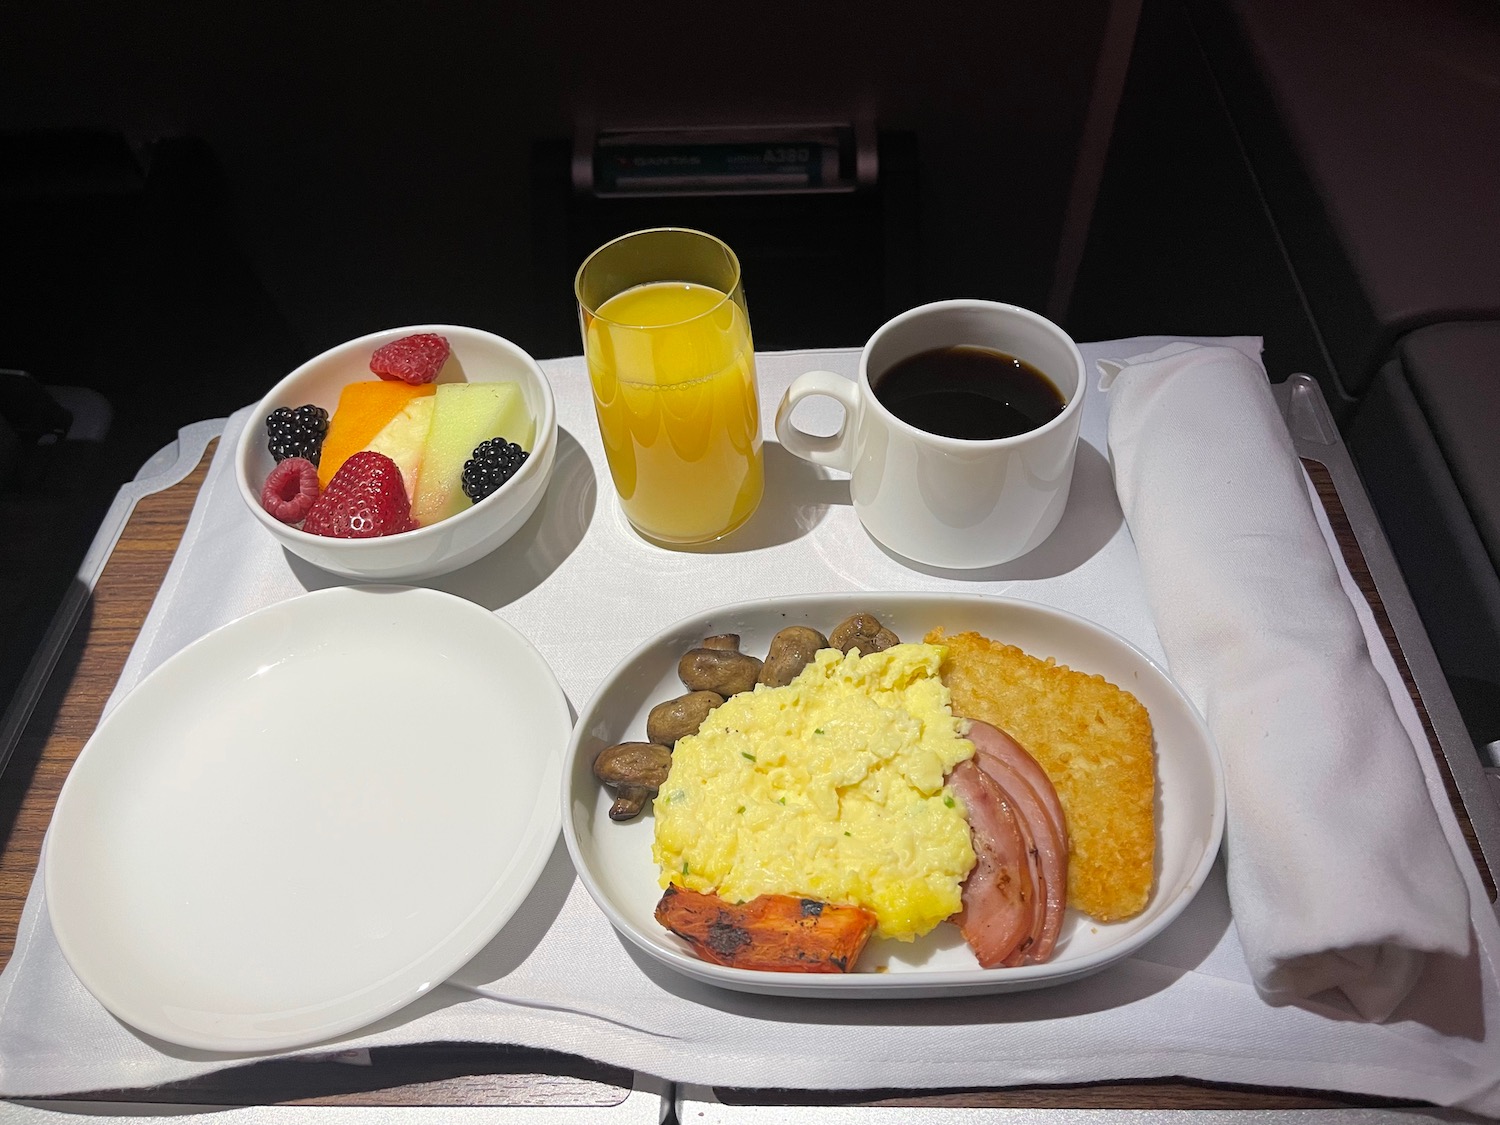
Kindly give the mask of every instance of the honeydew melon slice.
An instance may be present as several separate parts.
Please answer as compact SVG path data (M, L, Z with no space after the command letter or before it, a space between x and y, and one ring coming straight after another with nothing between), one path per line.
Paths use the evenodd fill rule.
M408 498L414 495L436 404L436 395L414 397L366 446L371 451L382 453L391 458L400 470Z
M329 421L329 426L322 448L318 467L320 486L325 488L337 470L348 457L367 448L370 441L415 398L434 395L434 385L413 386L403 383L371 379L347 384L341 391L338 404Z
M501 436L529 451L534 438L534 424L526 409L524 399L517 383L437 383L434 408L412 502L412 516L424 527L472 506L460 483L463 466L481 442Z

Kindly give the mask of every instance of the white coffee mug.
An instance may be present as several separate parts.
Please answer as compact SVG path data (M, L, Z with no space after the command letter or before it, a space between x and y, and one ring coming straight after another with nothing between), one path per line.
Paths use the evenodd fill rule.
M862 349L856 381L827 371L806 372L795 379L780 403L774 428L783 447L810 462L848 472L854 511L869 534L888 549L914 561L940 568L975 569L1007 562L1033 550L1054 531L1066 507L1074 465L1086 383L1084 362L1073 339L1045 317L1012 305L980 300L946 300L913 308L884 324ZM898 362L924 351L962 345L992 348L1027 362L1049 378L1066 402L1058 416L1018 435L978 441L929 433L898 418L875 397L871 384ZM830 436L811 435L795 426L790 418L799 401L818 394L838 400L845 414L838 432Z

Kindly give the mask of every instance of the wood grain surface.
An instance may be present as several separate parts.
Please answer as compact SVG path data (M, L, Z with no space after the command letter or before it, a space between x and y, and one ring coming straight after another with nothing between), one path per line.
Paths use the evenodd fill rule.
M63 781L95 727L179 543L216 442L188 478L171 489L145 497L137 505L53 671L0 781L0 825L6 833L0 857L0 964L8 961L13 950L18 923L38 862L42 840Z
M0 965L9 960L55 798L75 758L94 729L180 541L213 451L212 444L193 473L181 483L138 502L0 782L0 826L6 833L0 857ZM258 1063L151 1090L92 1092L86 1096L115 1100L235 1105L280 1104L398 1105L613 1106L623 1102L634 1082L630 1071L573 1056L483 1044L432 1044L372 1050L367 1065L289 1060ZM1096 1109L1274 1109L1387 1106L1401 1103L1335 1093L1236 1086L1171 1079L1061 1086L929 1091L873 1090L816 1092L719 1089L715 1094L727 1105L1061 1108ZM1317 462L1306 462L1350 567L1375 612L1425 722L1426 715L1328 473ZM1471 848L1489 886L1494 884L1470 835Z

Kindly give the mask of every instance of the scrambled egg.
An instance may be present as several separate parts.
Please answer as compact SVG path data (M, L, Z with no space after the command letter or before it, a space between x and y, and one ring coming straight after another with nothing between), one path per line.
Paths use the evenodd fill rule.
M661 881L739 902L769 893L798 895L836 904L860 904L877 914L879 935L911 941L961 908L960 884L976 861L963 808L943 784L950 768L973 755L973 744L959 735L939 669L946 649L939 645L903 644L869 656L826 649L790 685L738 694L710 713L697 734L677 741L669 775L655 801L655 859L662 869Z

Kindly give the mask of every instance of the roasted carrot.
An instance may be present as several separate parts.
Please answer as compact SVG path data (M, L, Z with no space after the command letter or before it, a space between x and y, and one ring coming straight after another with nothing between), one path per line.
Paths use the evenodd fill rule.
M863 907L834 905L790 895L763 895L742 904L730 904L718 896L691 891L674 885L667 889L655 910L656 920L691 944L698 956L709 962L738 968L787 972L837 973L850 971L876 925L876 915Z

